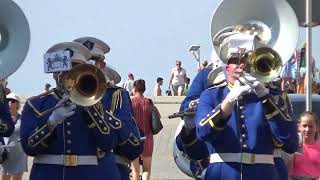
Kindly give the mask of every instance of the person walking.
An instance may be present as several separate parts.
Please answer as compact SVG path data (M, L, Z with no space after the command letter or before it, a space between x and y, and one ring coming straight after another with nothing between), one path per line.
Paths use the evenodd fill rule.
M186 70L180 66L182 65L181 61L177 60L176 63L176 67L172 68L171 73L170 81L169 82L169 86L172 92L172 95L175 96L182 96L184 91L185 85L186 80L187 82Z
M133 88L134 76L132 73L128 73L128 80L123 84L123 88L128 91L130 96L131 96L133 95L132 86Z
M19 115L18 111L20 108L20 98L16 95L13 93L9 93L6 97L8 101L10 113L13 121L15 125L15 128L13 134L9 137L4 139L6 145L10 146L9 148L8 155L8 159L1 164L0 167L1 180L22 180L23 174L25 172L27 172L27 156L24 152L21 146L20 139L20 124L21 126L20 113Z
M146 89L145 82L142 78L138 80L134 81L133 85L133 89L134 95L132 98L132 103L134 118L137 124L138 128L142 130L146 138L144 142L144 148L140 158L136 158L132 163L132 180L139 180L140 170L140 166L139 161L142 161L142 180L150 180L152 158L154 142L151 127L151 115L153 104L150 99L144 97L144 93ZM159 113L158 111L158 115L160 115Z

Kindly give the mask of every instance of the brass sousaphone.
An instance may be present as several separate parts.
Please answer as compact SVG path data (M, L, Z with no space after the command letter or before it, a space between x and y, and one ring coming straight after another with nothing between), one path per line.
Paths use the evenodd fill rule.
M27 19L25 15L19 6L11 0L1 0L0 3L0 80L7 78L9 76L16 71L25 59L29 48L30 40L30 32L29 25Z
M297 44L299 32L297 18L293 10L286 0L243 0L239 1L235 0L225 0L220 3L213 16L211 24L211 36L214 47L212 57L226 58L227 54L227 48L220 49L219 43L216 37L226 32L230 34L240 32L247 34L253 34L257 36L259 44L262 49L257 49L251 56L249 72L259 80L263 82L269 82L278 76L282 67L291 57ZM246 25L253 25L254 28L246 29Z

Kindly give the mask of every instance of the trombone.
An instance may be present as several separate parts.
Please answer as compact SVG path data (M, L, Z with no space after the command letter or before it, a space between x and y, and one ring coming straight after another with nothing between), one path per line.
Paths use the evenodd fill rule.
M102 71L93 65L89 64L79 64L66 73L66 77L64 81L63 87L69 98L64 102L60 105L56 105L56 106L50 109L40 112L35 109L32 105L31 101L38 98L45 97L51 94L56 91L56 87L47 92L45 92L37 96L32 97L27 100L27 103L31 105L37 114L37 117L40 117L57 109L63 106L65 106L68 101L70 101L80 106L86 107L91 106L97 103L101 100L104 95L108 85L105 77Z

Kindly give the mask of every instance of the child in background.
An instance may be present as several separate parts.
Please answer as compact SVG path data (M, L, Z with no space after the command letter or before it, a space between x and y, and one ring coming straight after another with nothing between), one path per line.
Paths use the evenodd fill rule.
M320 126L319 119L316 114L312 112L306 111L300 115L300 122L298 127L301 134L301 152L296 152L293 156L289 175L292 180L316 180L320 179L320 141L318 141L319 132Z

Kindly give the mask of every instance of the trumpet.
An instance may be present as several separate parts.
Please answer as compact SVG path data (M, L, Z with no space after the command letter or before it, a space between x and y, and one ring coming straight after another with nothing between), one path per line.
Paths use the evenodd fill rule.
M280 72L283 65L282 64L282 60L280 56L276 51L271 48L267 47L261 47L250 53L248 59L246 72L250 74L258 80L258 81L263 82L269 82L273 80L278 77L278 75Z
M65 102L50 109L40 112L36 111L38 117L40 117L55 110L65 105L69 101L70 101L80 106L86 107L91 106L97 103L101 100L104 95L108 85L105 77L101 70L93 65L87 64L79 64L66 73L66 77L63 84L65 92L69 97ZM58 89L54 88L49 91L30 98L26 101L30 104L33 99L35 99L47 96L51 94Z

